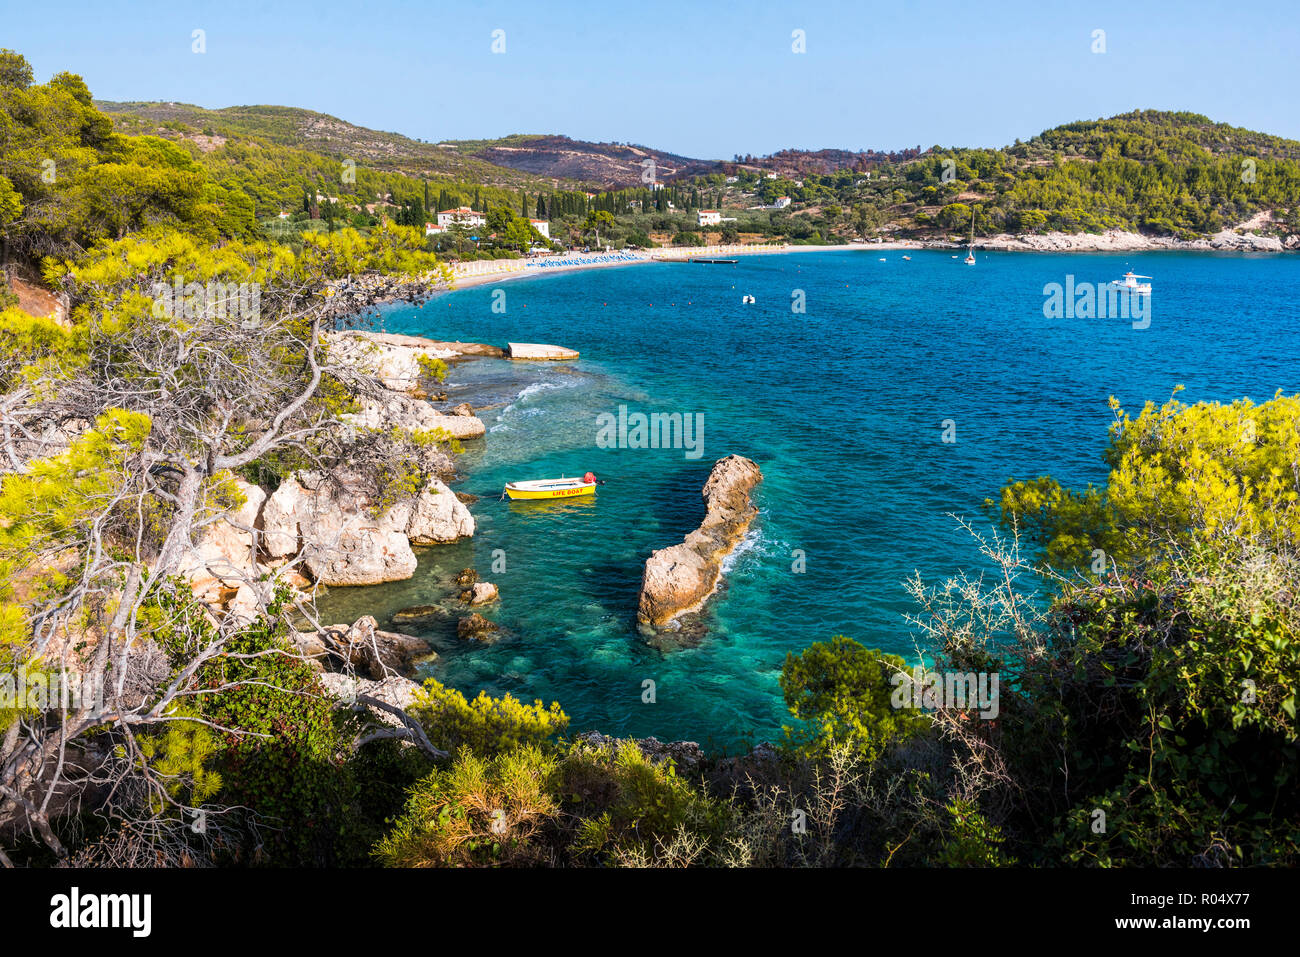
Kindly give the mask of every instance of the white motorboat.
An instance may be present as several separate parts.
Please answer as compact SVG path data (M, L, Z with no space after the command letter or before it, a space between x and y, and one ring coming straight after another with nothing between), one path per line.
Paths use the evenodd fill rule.
M1137 275L1130 271L1125 273L1124 277L1120 280L1114 280L1109 284L1135 294L1151 294L1152 287L1149 282L1145 283L1137 282L1141 279L1150 279L1154 277Z

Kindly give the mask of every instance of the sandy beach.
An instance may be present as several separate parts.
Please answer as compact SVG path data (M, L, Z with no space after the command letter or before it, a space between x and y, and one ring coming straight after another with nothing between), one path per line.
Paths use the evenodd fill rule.
M606 268L689 258L733 258L742 256L834 251L886 251L964 248L964 244L940 240L893 240L889 241L830 245L740 245L697 247L671 247L631 252L573 253L522 260L483 260L455 265L454 289L583 269ZM1281 252L1297 248L1297 244L1248 232L1225 230L1207 239L1186 241L1167 237L1150 237L1114 229L1104 234L1068 234L1056 232L1034 235L1003 234L975 239L975 248L1030 252L1095 252L1177 250L1202 251Z
M518 279L585 269L607 268L690 258L733 258L742 256L854 250L859 251L946 248L952 244L914 241L890 241L879 243L857 243L833 245L771 245L688 247L672 247L630 252L613 251L609 253L574 253L524 260L476 261L452 266L455 276L453 288L460 289Z

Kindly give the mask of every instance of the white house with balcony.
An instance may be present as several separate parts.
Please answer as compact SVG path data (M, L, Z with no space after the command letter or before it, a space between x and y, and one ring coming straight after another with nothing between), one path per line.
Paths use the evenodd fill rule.
M788 207L791 203L790 197L786 196L781 196L776 199L773 204L773 208L780 209Z
M549 240L550 239L549 228L549 221L531 218L529 220L531 226L539 232L544 237Z
M486 226L486 218L483 213L475 211L468 207L459 207L455 209L444 210L437 213L437 225L443 229L456 225L468 227Z
M702 209L697 211L697 225L702 226L719 225L722 221L721 211L715 210Z

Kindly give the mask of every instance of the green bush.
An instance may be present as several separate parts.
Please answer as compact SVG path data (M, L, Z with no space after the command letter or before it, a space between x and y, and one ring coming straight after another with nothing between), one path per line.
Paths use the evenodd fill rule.
M559 777L566 810L580 819L572 850L581 860L628 865L708 863L721 851L731 811L727 804L710 798L700 785L681 778L672 762L652 763L632 741L609 746L575 745L560 766Z
M1057 755L1018 767L1018 779L1057 779L1048 792L1067 796L1052 840L1066 862L1142 866L1293 864L1300 860L1300 763L1297 759L1296 684L1300 671L1300 643L1295 582L1300 579L1300 563L1293 557L1246 548L1236 552L1204 548L1137 579L1067 587L1056 601L1057 622L1044 657L1027 665L1026 680L1039 709L1026 726L1007 729L1009 734L1059 741L1071 774L1064 780Z
M834 746L847 746L871 759L878 756L892 743L922 731L928 726L928 717L914 710L894 708L891 702L893 692L890 677L906 670L903 658L868 648L841 634L828 643L816 642L799 654L788 654L779 680L789 712L803 723L798 728L785 727L786 744L805 754L823 753Z
M434 679L428 679L418 693L408 712L423 725L432 744L441 750L452 752L466 746L479 755L493 755L523 746L541 746L568 727L569 718L555 701L548 708L538 699L528 706L508 694L495 699L482 692L470 703L459 691L444 686Z
M555 757L544 754L537 746L525 746L484 758L463 747L448 767L431 772L411 787L406 807L388 835L376 846L374 854L383 865L394 867L477 866L524 866L548 863L549 855L546 844L536 838L558 816L559 806L549 789L558 767Z

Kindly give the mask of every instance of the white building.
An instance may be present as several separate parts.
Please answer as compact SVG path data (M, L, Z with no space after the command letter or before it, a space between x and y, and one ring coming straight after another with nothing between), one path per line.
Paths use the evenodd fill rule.
M447 229L434 223L426 222L425 227L425 236L444 233Z
M698 226L720 225L722 219L720 210L710 210L702 209L697 212Z
M441 211L437 212L437 225L445 229L453 225L459 225L470 227L486 225L486 218L484 214L473 210L468 207L459 207L455 209Z
M782 196L777 198L773 204L773 208L781 209L788 207L791 203L790 197L786 196Z
M532 227L538 231L541 235L549 240L549 221L530 218L529 221Z

